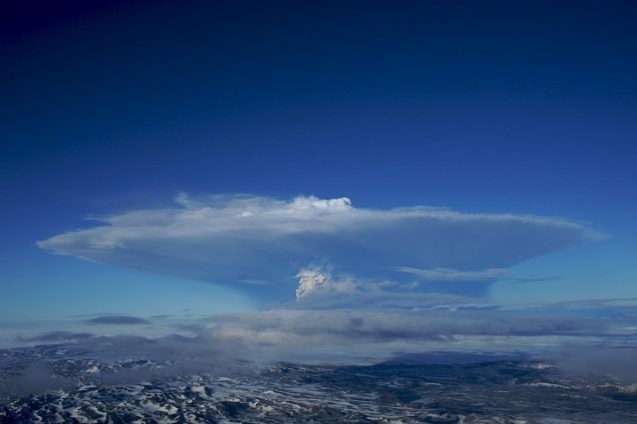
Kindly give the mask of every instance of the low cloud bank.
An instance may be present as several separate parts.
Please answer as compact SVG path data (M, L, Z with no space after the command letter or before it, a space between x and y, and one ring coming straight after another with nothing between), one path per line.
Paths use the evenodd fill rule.
M118 367L85 375L85 381L106 384L136 383L141 381L204 373L223 375L254 372L278 362L293 362L313 364L367 364L388 361L430 362L443 363L510 358L551 360L568 373L574 375L601 373L628 380L637 378L632 371L635 365L635 338L637 302L586 302L515 308L479 303L449 295L432 294L427 305L423 294L418 308L396 301L396 305L372 303L364 307L325 307L322 302L305 306L301 303L278 309L195 318L149 319L150 326L169 323L171 334L158 337L143 336L143 326L121 326L130 334L109 335L99 334L99 326L92 326L96 333L54 331L31 337L31 342L47 344L63 344L64 356L107 363L115 361L153 361L154 366ZM68 386L69 382L53 373L50 366L45 363L30 366L10 379L4 393L24 393Z

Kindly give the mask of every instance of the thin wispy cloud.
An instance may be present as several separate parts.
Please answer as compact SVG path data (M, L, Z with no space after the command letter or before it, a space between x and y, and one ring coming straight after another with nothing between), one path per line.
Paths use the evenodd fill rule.
M85 321L88 324L111 325L134 325L147 324L150 322L148 320L138 317L134 316L118 315L105 315L89 319Z
M20 339L24 341L30 342L45 343L55 343L84 340L92 338L95 336L91 333L85 332L73 332L61 330L57 330L43 333L28 337L21 337Z
M415 269L417 268L403 267L398 267L397 271L415 275L419 280L426 281L453 282L462 281L492 281L506 276L507 270L503 268L495 268L473 271L463 271L447 268Z

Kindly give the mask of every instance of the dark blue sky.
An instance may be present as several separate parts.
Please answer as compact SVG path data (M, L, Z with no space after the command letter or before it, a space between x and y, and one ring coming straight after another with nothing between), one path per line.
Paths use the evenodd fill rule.
M144 280L148 277L45 253L34 242L71 229L91 225L83 221L84 216L168 204L177 192L204 193L245 192L287 199L301 193L327 197L348 196L358 206L380 208L418 204L449 207L468 212L505 212L560 216L588 222L611 238L528 267L532 273L545 266L558 273L571 272L565 291L584 285L581 296L600 296L599 285L610 285L612 296L634 294L637 204L635 185L637 178L637 4L627 1L525 2L111 2L82 2L43 5L22 3L2 15L0 71L2 106L0 169L2 248L0 283L20 310L34 294L78 290L91 279ZM510 296L537 289L503 289Z

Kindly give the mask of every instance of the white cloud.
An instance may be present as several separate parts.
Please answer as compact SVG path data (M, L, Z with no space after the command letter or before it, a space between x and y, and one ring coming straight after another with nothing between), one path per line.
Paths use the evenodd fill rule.
M352 294L360 291L359 284L350 278L346 278L339 280L334 280L331 274L326 270L319 266L302 268L297 275L299 282L296 291L296 298L298 302L309 296L324 295L332 295Z
M410 282L414 280L448 282L455 281L488 282L498 278L504 269L522 261L599 238L599 234L582 224L559 218L506 214L475 214L419 206L384 210L355 208L348 198L322 199L311 196L285 201L253 196L223 196L193 197L180 193L175 207L135 210L99 218L102 225L61 234L37 243L40 247L53 252L121 266L241 286L251 291L272 296L291 296L299 270L313 263L329 263L338 274L354 275L362 280ZM318 283L307 280L308 288L314 289Z
M475 271L463 271L447 268L440 268L420 269L408 267L398 267L396 270L417 276L420 280L425 281L455 282L460 281L492 281L501 278L507 274L507 270L503 268L492 268Z

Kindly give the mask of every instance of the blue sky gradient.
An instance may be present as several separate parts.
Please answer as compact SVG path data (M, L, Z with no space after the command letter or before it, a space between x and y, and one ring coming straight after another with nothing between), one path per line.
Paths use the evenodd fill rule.
M637 78L637 5L621 1L547 2L442 2L309 2L160 2L79 3L34 15L18 8L6 14L1 40L0 79L2 86L0 189L2 193L0 255L1 320L60 317L87 313L162 314L190 309L199 313L241 312L263 306L249 291L161 274L153 274L47 253L35 243L74 229L97 226L84 217L119 214L125 211L172 207L176 194L246 193L286 201L303 194L332 199L347 195L357 208L386 210L417 205L452 208L463 213L525 214L565 218L606 234L608 238L531 259L511 268L514 276L557 275L554 281L499 281L490 286L489 297L496 302L550 301L637 297L635 254L637 250Z

